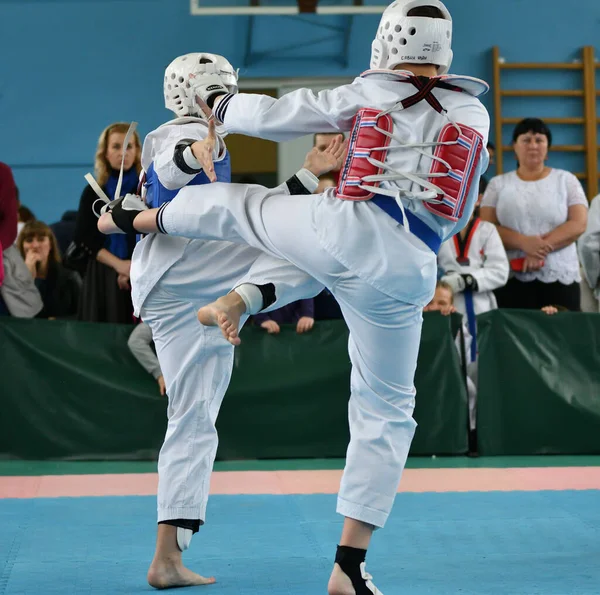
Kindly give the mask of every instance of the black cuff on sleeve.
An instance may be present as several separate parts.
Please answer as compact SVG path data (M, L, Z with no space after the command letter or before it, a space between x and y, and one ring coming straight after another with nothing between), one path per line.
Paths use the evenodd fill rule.
M307 195L312 194L302 183L298 177L294 175L286 181L286 185L287 185L291 195Z

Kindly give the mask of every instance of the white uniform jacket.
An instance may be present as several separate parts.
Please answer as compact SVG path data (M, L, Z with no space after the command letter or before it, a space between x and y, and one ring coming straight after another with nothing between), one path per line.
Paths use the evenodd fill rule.
M369 284L395 299L424 306L431 299L436 272L435 254L411 233L407 239L415 247L409 260L399 252L398 233L409 233L398 223L374 204L361 202L357 203L337 199L334 189L313 198L313 220L321 246L340 262ZM277 141L284 141L315 132L346 132L351 129L353 120L359 110L368 107L384 110L394 107L399 101L415 94L417 90L408 80L410 74L402 71L370 71L357 78L350 84L315 94L307 89L299 89L276 99L264 95L242 94L229 97L221 117L218 104L215 111L227 133L239 133ZM446 111L447 117L434 110L425 100L405 110L401 109L392 112L393 134L405 144L435 142L448 119L472 127L482 135L484 146L487 142L490 122L488 112L476 96L488 90L486 83L467 77L445 76L445 81L462 88L463 93L436 87L432 92ZM489 158L485 149L475 172L462 218L457 222L434 215L418 200L402 198L404 208L411 211L443 239L450 237L466 224L477 200L479 176L487 169ZM411 148L403 148L396 140L392 140L384 162L396 171L429 173L432 160ZM381 182L384 188L422 191L420 187L407 180Z
M579 238L577 245L581 264L586 282L593 291L596 299L600 299L600 195L592 200L588 214L588 219L587 228L583 235Z
M492 223L475 219L469 229L463 243L458 234L442 244L438 257L438 265L445 275L452 272L462 274L470 274L476 280L478 290L473 293L473 307L476 315L497 308L497 302L493 290L505 286L509 275L509 264L507 255L496 227ZM454 296L454 304L457 310L463 314L467 315L464 297L461 291Z

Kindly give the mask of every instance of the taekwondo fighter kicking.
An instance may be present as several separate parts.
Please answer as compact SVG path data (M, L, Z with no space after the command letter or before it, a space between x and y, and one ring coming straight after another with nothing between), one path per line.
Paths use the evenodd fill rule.
M479 179L488 164L489 115L477 97L488 90L486 83L470 77L446 75L451 62L452 19L440 0L402 0L392 3L384 13L372 46L371 69L348 85L315 94L303 88L277 99L258 95L230 95L214 76L201 77L193 82L196 96L203 100L228 132L238 132L282 142L315 131L351 131L348 153L337 189L307 200L303 197L279 197L257 186L219 184L182 190L170 204L137 215L118 206L98 226L107 232L121 230L243 242L293 263L323 283L337 298L350 331L349 352L352 364L349 418L351 437L336 510L346 518L328 587L329 595L369 595L380 593L365 570L365 557L374 529L384 526L391 510L416 426L412 416L415 400L414 380L422 323L422 309L433 297L436 281L436 255L442 241L456 234L467 223L477 199Z
M181 552L189 547L192 536L205 521L210 477L217 448L216 418L230 379L233 363L233 348L221 335L219 329L199 325L197 310L235 287L235 296L247 305L246 314L275 309L293 301L318 294L323 286L290 263L245 245L221 241L191 240L157 234L146 236L137 245L132 258L131 275L132 295L135 311L151 328L168 395L168 426L158 463L158 532L155 556L148 573L148 583L158 588L207 584L215 581L193 573L182 565ZM182 188L206 184L213 180L230 181L230 156L220 134L212 139L208 148L205 140L209 126L183 82L209 72L232 92L237 92L237 73L226 59L215 54L197 53L178 57L166 69L164 87L166 107L178 116L146 136L142 152L142 164L146 174L146 204L152 207L164 206ZM309 153L303 168L285 184L272 191L276 193L312 194L318 184L318 176L340 165L344 149L339 139L325 151L314 150ZM203 171L195 156L202 155L210 151L215 165ZM129 195L122 200L130 208L147 209L137 196Z

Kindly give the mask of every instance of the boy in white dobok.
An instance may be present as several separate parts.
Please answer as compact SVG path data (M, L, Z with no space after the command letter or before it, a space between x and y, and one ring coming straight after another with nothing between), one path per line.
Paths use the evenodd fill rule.
M442 281L448 284L453 294L453 308L463 315L465 342L470 429L474 430L476 426L477 360L477 329L476 316L498 307L494 290L505 285L509 276L509 261L502 241L495 225L480 219L478 213L478 205L485 191L485 181L481 179L477 206L466 227L441 246L438 256L438 266L443 272Z
M246 304L245 316L265 309L270 311L302 298L315 296L323 289L322 285L286 260L276 258L250 246L223 241L194 240L158 234L143 237L134 250L131 269L132 297L136 314L150 326L168 395L168 426L158 463L158 533L155 555L148 573L148 583L157 588L177 587L213 583L214 579L195 574L183 566L181 553L189 547L192 536L205 521L211 473L218 443L215 422L231 376L234 347L222 337L220 330L200 325L197 319L198 309L235 288L235 296ZM109 204L110 209L117 201L136 210L167 205L183 187L197 187L215 180L230 182L230 160L222 135L212 135L207 148L208 123L189 92L188 80L209 73L231 92L237 92L237 73L226 59L215 54L195 53L179 57L167 67L164 82L165 104L177 117L151 132L144 141L142 163L145 173L145 204L133 194ZM313 149L308 155L303 168L287 182L271 191L277 194L303 194L307 202L318 185L318 176L339 166L343 155L343 142L339 139L324 151ZM211 152L211 166L204 169L196 157Z
M469 220L467 226L441 246L438 256L438 266L443 272L442 280L449 284L454 294L454 305L457 311L465 316L473 340L468 358L468 362L475 362L477 350L476 345L476 316L498 307L493 291L505 285L509 276L509 262L502 241L495 225L480 219L477 208ZM479 198L483 196L485 189L484 185L480 184Z
M586 289L588 294L586 308L582 307L583 311L596 312L600 311L599 305L600 303L600 195L594 198L591 202L588 215L588 221L586 230L577 242L578 252L584 279L583 283L587 285Z
M305 88L276 99L258 95L232 95L212 77L200 77L192 83L197 97L209 107L226 130L282 142L315 131L350 131L348 154L337 191L330 190L307 201L304 197L279 197L258 186L213 184L205 188L186 188L167 206L135 215L119 205L98 224L107 233L118 229L200 238L220 238L253 246L275 256L287 259L323 283L335 295L350 330L349 351L352 364L349 418L351 437L336 510L346 518L328 587L330 595L369 595L380 593L365 570L365 555L375 528L384 526L391 510L416 426L412 416L415 400L414 377L421 334L422 310L433 295L436 282L436 255L442 241L457 233L468 221L478 195L479 177L486 168L489 115L477 97L488 89L486 83L469 77L446 75L451 61L452 20L449 12L439 0L405 0L395 2L385 11L373 43L371 69L350 84L315 95ZM236 317L244 306L232 296L208 307L205 322L219 324L230 339L236 342Z

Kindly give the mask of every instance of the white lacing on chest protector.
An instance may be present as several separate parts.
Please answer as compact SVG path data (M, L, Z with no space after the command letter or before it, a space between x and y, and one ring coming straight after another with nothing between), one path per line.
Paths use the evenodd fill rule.
M362 182L375 182L408 180L425 189L421 192L414 192L400 188L392 190L364 184L359 185L360 188L377 194L382 194L395 198L402 196L406 198L425 201L440 204L444 201L436 198L440 195L445 195L444 191L431 182L429 178L448 177L453 168L447 161L434 154L434 148L440 146L449 146L458 144L458 139L454 141L418 143L405 143L397 136L375 125L375 130L395 141L397 144L366 149L362 149L370 152L412 149L424 156L445 166L449 172L441 173L401 172L393 168L387 163L375 159L369 156L366 161L382 169L387 173L368 175L362 178ZM445 115L448 120L456 129L459 135L461 134L460 127ZM397 110L395 107L380 113L380 117ZM433 149L432 153L425 151L426 147Z
M445 192L430 180L433 178L442 178L450 176L453 170L452 166L445 160L435 154L435 148L441 146L451 146L459 144L459 139L462 133L460 127L448 117L446 110L440 112L457 131L458 135L455 141L441 141L421 143L406 143L396 135L375 125L374 130L396 142L385 146L359 149L369 153L366 159L369 163L384 170L383 173L364 176L357 187L375 194L384 195L394 198L402 212L405 229L410 229L401 198L417 200L434 204L443 204ZM411 149L434 162L439 162L446 168L447 172L403 172L392 168L389 164L371 157L370 153L378 151L407 150ZM424 189L420 193L400 188L388 189L368 184L370 182L398 181L407 180ZM395 111L402 111L406 109L400 101L389 109L379 113L378 118L382 117ZM431 152L424 150L429 148Z

